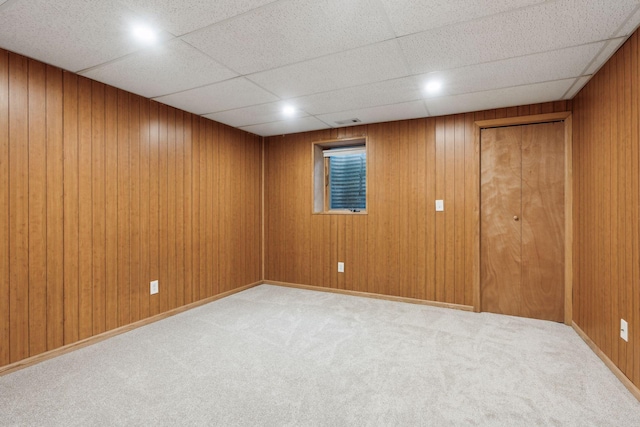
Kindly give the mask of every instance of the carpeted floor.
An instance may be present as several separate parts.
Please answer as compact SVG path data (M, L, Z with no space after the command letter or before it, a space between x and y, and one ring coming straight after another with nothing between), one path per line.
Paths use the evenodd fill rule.
M640 426L640 405L570 327L555 323L483 313L479 314L371 299L263 285L0 378L0 425L32 426L151 425L378 426L385 425L420 426L476 425L494 426Z

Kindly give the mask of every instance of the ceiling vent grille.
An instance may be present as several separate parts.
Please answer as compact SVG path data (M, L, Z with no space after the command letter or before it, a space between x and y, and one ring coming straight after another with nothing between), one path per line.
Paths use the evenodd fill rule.
M335 121L336 124L341 125L346 125L356 123L360 123L361 121L361 120L357 118L354 118L350 119L343 120L337 121Z

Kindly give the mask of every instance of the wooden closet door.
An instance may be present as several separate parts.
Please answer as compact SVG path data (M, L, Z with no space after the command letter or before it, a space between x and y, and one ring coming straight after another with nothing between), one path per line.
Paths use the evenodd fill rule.
M484 311L562 322L564 312L564 124L560 122L487 129L482 130L481 139L481 306Z
M501 314L520 315L521 297L521 193L522 169L521 146L522 130L520 126L483 129L481 136L481 294L482 310Z
M561 322L564 320L564 235L564 122L556 122L522 126L522 232L522 280L521 284L522 292L521 316Z

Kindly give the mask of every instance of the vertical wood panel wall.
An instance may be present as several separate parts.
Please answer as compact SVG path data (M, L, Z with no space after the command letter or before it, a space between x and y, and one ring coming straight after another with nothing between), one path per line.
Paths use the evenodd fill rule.
M574 202L574 321L635 385L640 387L640 237L638 228L640 195L639 121L640 99L639 36L637 31L603 67L576 97L573 104ZM630 334L628 343L620 338L620 318L627 320Z
M132 322L261 280L261 138L140 97L0 49L0 367ZM149 296L149 281L159 279L160 294Z
M478 201L479 175L474 144L474 121L571 110L569 102L557 102L441 117L384 123L266 138L265 143L265 279L269 280L374 293L463 305L473 306L474 229L479 213ZM368 136L368 203L366 215L312 215L312 169L311 142L357 136ZM435 212L435 199L444 199L445 212ZM345 262L345 273L337 273L338 261Z

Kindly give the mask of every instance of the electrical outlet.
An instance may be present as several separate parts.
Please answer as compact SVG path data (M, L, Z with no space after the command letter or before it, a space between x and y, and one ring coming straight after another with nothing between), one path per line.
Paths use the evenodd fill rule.
M444 211L444 201L442 200L436 200L435 203L436 211L439 212Z
M150 293L151 295L158 294L159 290L159 281L157 280L155 280L150 282Z
M338 262L338 272L340 273L344 273L344 262Z
M621 319L620 324L620 337L627 342L628 342L628 322L623 319Z

